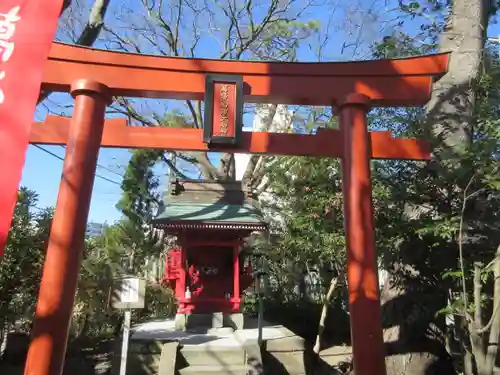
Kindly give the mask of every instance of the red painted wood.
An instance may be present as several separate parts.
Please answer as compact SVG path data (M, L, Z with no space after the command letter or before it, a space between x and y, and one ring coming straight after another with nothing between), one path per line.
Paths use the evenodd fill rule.
M433 78L440 76L446 72L449 58L448 54L421 56L405 59L350 62L306 63L225 61L217 60L158 57L98 50L54 43L48 63L45 67L43 89L67 92L71 83L76 79L83 77L90 77L107 85L115 96L121 96L203 100L205 95L205 78L207 74L241 75L245 83L245 102L260 102L311 105L336 105L352 92L362 93L370 97L372 104L380 106L421 106L427 102L430 94Z
M68 334L84 245L85 232L104 121L103 120L108 99L105 87L94 82L83 80L74 83L72 95L76 98L74 113L71 124L59 192L46 255L34 321L31 344L29 350L24 375L58 375L62 374Z
M43 75L44 64L48 56L51 44L56 30L57 20L62 8L63 0L0 0L0 150L0 169L2 173L2 182L0 186L0 254L2 256L10 227L25 159L25 155L29 142L30 130Z
M240 297L240 279L239 258L239 246L235 245L233 248L233 294L232 298L237 299L241 298Z
M205 79L207 74L235 74L243 76L246 102L259 102L313 105L337 105L352 92L366 95L374 106L421 106L427 102L434 78L446 73L449 55L445 54L404 59L340 63L281 63L226 61L155 57L88 49L54 43L44 71L42 89L69 93L75 80L89 77L109 87L111 95L158 98L193 99L203 100L205 96ZM27 142L47 144L68 144L65 166L42 280L33 340L29 353L25 375L57 375L61 373L83 239L98 147L147 148L208 151L224 151L224 149L209 149L204 145L201 130L124 127L124 120L108 120L102 132L105 105L93 95L82 95L77 98L74 116L68 133L68 120L49 118L43 129L39 124L34 126L30 136L24 117L14 123L22 125L12 144L8 138L0 143L16 155L15 166L9 172L11 188L2 190L12 195L18 183ZM245 133L240 147L230 151L282 155L344 157L342 164L344 176L350 300L352 319L354 362L358 375L385 375L381 347L381 332L372 221L369 158L429 159L429 144L416 140L392 139L388 133L373 133L368 137L364 110L351 102L343 106L341 120L343 132L324 130L313 136L289 134ZM54 33L56 21L52 12L49 17L42 16L63 0L26 2L39 9L26 24L30 50L26 55L18 54L20 71L14 78L28 78L9 83L8 95L15 92L27 82L39 88L36 71L43 63L33 58L35 29L40 33ZM20 95L8 116L32 116L33 108L19 106ZM0 204L2 220L10 219L13 199L9 198ZM185 291L186 270L181 266L178 287ZM1 113L0 123L10 126L12 119ZM240 301L234 298L222 305L239 307ZM33 101L37 95L31 85L27 97ZM13 162L2 153L4 164ZM183 265L186 256L182 250ZM190 301L186 308L194 307Z
M341 132L337 130L319 129L316 135L257 132L243 132L241 146L225 149L221 147L215 148L210 148L204 143L201 129L151 128L126 126L127 122L123 119L107 119L102 138L101 147L168 149L183 151L224 151L240 153L286 155L328 157L341 158L344 150ZM430 147L427 141L415 139L393 138L390 132L373 132L369 134L371 139L372 159L395 159L426 160L430 159ZM48 116L44 123L35 123L32 128L30 142L36 144L66 144L69 118L55 116Z
M384 347L381 320L381 312L379 292L377 258L374 233L370 163L370 144L366 118L368 99L360 94L354 94L349 96L340 110L340 125L344 135L344 147L345 153L342 165L342 179L344 199L344 217L347 251L347 272L354 369L357 375L386 375Z

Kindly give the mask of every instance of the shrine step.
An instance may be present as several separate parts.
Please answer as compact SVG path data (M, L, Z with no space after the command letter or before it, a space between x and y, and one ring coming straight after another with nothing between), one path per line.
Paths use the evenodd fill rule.
M228 366L220 365L210 365L212 366L205 365L195 366L191 366L178 370L179 375L194 375L198 374L209 375L247 375L247 367L244 363L240 365L232 365Z
M199 327L212 328L223 328L223 313L219 312L215 312L213 313L207 313L203 314L197 313L188 315L185 317L186 321L186 327L188 330Z
M168 342L163 344L161 352L160 362L158 368L161 368L163 372L165 372L168 374L174 374L176 367L176 362L178 354L179 342Z
M246 357L244 346L212 346L214 347L199 345L186 345L181 348L179 353L180 355L179 362L184 363L189 366L221 366L240 365L245 363Z

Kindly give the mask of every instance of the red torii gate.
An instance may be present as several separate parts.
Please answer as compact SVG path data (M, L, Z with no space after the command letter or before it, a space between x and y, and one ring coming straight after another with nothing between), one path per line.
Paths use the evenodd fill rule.
M384 375L385 369L371 196L370 158L426 160L430 157L428 144L422 140L396 139L386 132L367 132L366 114L370 106L417 106L425 104L429 97L433 78L446 72L448 55L444 54L406 59L339 63L263 63L153 57L102 51L58 44L53 44L41 89L72 92L75 102L73 118L49 117L46 122L32 126L30 143L67 144L63 173L38 302L33 339L29 352L26 375L55 375L60 373L80 262L80 257L99 147L145 148L235 152L341 157L344 189L344 210L348 260L348 281L354 366L358 375ZM234 75L242 78L245 101L317 105L331 105L340 112L340 131L320 129L316 135L245 133L231 145L205 144L202 129L180 129L131 127L122 119L104 119L105 111L113 96L124 95L128 96L185 99L203 99L206 91L206 77L210 74L231 75L220 81L228 83ZM224 104L229 105L232 123L213 122L211 131L221 136L223 126L230 125L223 136L236 136L238 102L243 100L237 93L239 85L229 82L232 100ZM206 112L222 111L222 96L213 85L211 89L212 96L205 98Z
M62 177L43 272L25 375L61 375L63 366L69 325L73 306L99 147L143 148L336 157L342 158L349 299L354 367L358 375L385 375L385 368L373 220L370 158L426 160L430 158L429 144L420 140L392 138L389 132L367 132L366 113L373 106L423 106L428 100L433 80L446 72L449 55L442 54L404 59L337 63L288 63L246 62L156 57L96 50L54 43L44 72L42 90L69 92L76 99L72 118L50 117L43 123L35 123L31 128L29 143L67 145ZM259 102L312 105L330 105L339 111L340 131L320 129L316 135L253 133L239 133L239 109L243 102L243 95L246 102ZM181 129L131 127L122 119L105 119L105 111L114 96L205 100L206 129Z

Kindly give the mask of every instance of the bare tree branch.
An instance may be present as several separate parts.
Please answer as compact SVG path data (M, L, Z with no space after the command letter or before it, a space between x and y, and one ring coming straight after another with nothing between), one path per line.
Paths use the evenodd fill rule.
M322 307L320 319L319 321L318 332L313 350L315 354L319 354L321 349L321 341L323 333L325 329L325 323L328 313L328 308L333 297L335 292L338 290L339 282L337 282L344 276L340 275L331 279L329 287L325 297L324 296Z
M65 12L67 8L69 8L72 2L72 0L64 0L62 8L60 15L60 16Z
M84 46L91 46L97 39L103 27L104 23L104 18L107 10L111 0L95 0L94 4L91 9L89 19L81 34L76 43L76 44Z
M92 46L97 39L103 27L104 23L104 18L110 2L110 0L95 0L90 12L89 18L87 23L76 42L76 44L84 46ZM39 103L48 97L52 93L49 91L42 91L39 95L37 103ZM66 0L63 4L63 9L61 15L70 5L72 0Z
M167 164L169 168L171 168L177 176L183 179L188 179L188 177L178 169L174 163L165 156L167 155L162 155L162 160Z
M153 1L141 0L145 11L144 23L130 24L129 18L123 17L124 28L119 30L114 24L114 30L106 29L114 40L112 44L123 50L131 49L140 53L142 44L147 45L147 53L156 53L168 56L195 56L197 44L211 36L217 40L224 39L219 55L219 59L242 59L247 52L251 56L270 60L283 59L294 59L294 54L289 52L296 48L297 41L307 36L298 25L292 22L298 19L302 12L313 4L313 0L304 1L298 8L296 0L272 0L266 3L253 0L210 2L203 0L179 0L168 3L162 0ZM205 152L182 154L197 165L205 178L216 179L234 178L235 172L234 155L223 155L218 169L213 165ZM187 122L195 128L203 128L202 111L202 102L186 101L187 115L191 120ZM136 121L141 121L139 111L128 108L124 110ZM139 37L137 42L129 40L129 29L134 30ZM136 13L136 9L123 8L124 16ZM256 156L253 160L254 168L260 159L259 170L265 160ZM160 122L164 115L153 116L156 122ZM148 120L147 126L151 126L152 121Z

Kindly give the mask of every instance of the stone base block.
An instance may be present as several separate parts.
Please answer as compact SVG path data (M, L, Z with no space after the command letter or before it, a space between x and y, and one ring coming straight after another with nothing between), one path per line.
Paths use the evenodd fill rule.
M176 314L174 322L176 331L185 331L187 327L187 318L186 314Z
M177 355L179 344L178 342L168 342L163 345L158 369L158 375L168 375L175 374L176 367L176 363Z
M224 326L233 328L235 330L240 330L244 328L244 317L243 313L234 313L232 314L224 314L223 320L224 322Z
M198 314L194 314L186 315L186 329L195 329L199 327L214 328L223 328L223 314L219 312L214 313Z
M215 313L199 314L176 314L175 321L175 330L181 331L190 330L195 330L200 328L211 329L217 329L225 327L231 328L234 330L240 330L244 328L244 316L242 313L224 314L220 312Z

